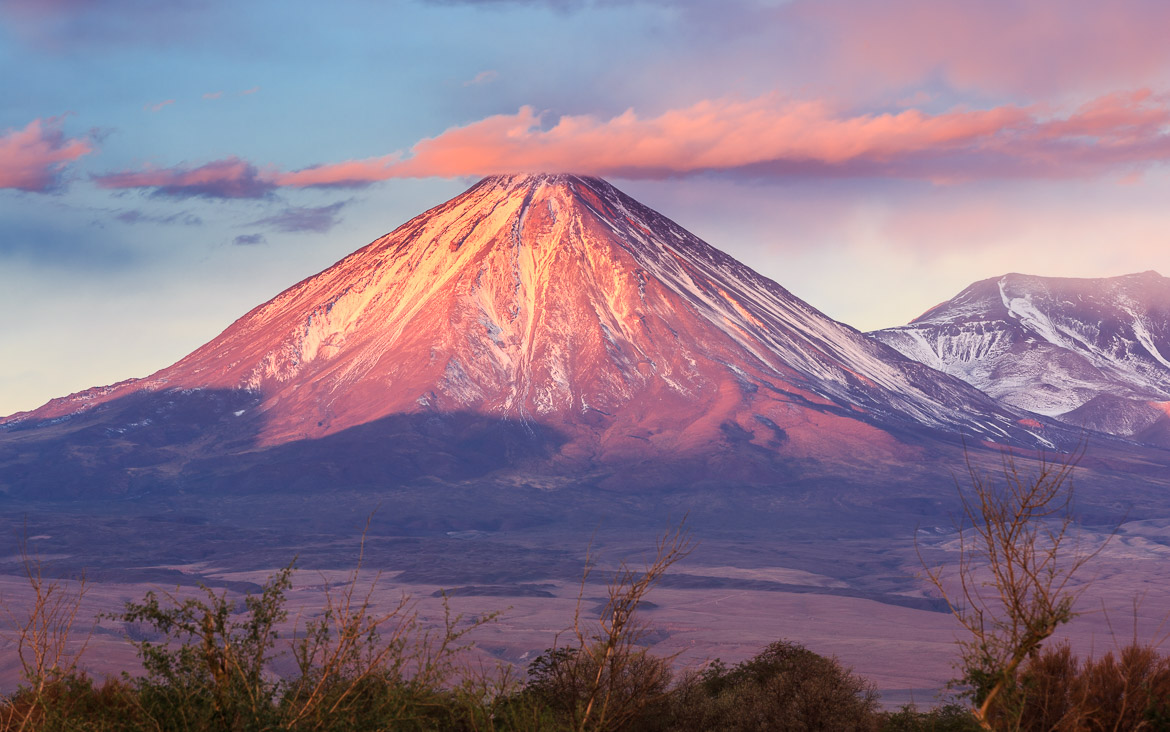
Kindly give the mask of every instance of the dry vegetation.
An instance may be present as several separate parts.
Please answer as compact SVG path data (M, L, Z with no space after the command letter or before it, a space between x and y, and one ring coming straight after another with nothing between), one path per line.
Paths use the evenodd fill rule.
M984 730L1133 730L1170 728L1170 658L1159 653L1157 644L1143 645L1136 641L1096 659L1077 660L1066 643L1053 649L1042 646L1056 631L1074 617L1074 603L1087 586L1074 580L1084 567L1105 548L1112 536L1091 547L1078 544L1073 509L1073 475L1079 452L1061 462L1041 461L1035 474L1023 474L1010 454L1004 456L1000 476L983 475L968 462L969 486L959 488L962 510L959 532L959 561L955 571L958 590L952 590L943 567L926 567L926 576L943 597L964 631L959 640L961 677L955 683L971 703L971 718Z
M447 610L442 628L429 630L406 595L388 611L377 611L373 600L380 577L363 575L364 540L355 567L342 582L327 588L323 608L295 620L293 638L282 638L292 566L280 571L240 604L207 588L192 597L151 592L128 604L114 618L139 629L134 642L145 673L96 683L79 670L77 653L68 653L87 585L45 578L36 559L24 554L26 574L34 601L27 613L8 612L24 672L24 686L0 702L0 730L560 730L582 732L630 730L841 730L1057 730L1064 731L1170 729L1170 659L1152 646L1133 643L1097 658L1077 659L1067 645L1043 646L1056 628L1073 617L1074 576L1095 552L1070 547L1072 462L1042 465L1037 476L1023 475L1008 457L1000 481L971 472L971 489L963 494L964 526L956 584L946 582L942 568L928 569L928 578L942 591L966 634L960 641L960 690L972 703L924 711L881 712L873 685L838 662L785 640L730 668L716 660L700 671L674 672L673 657L650 654L639 610L664 573L695 548L684 524L664 534L638 570L622 562L608 581L607 599L594 617L584 609L585 585L598 562L590 550L570 627L522 673L510 666L472 666L467 633L497 618L492 613L468 619ZM273 671L280 658L296 671L282 677Z

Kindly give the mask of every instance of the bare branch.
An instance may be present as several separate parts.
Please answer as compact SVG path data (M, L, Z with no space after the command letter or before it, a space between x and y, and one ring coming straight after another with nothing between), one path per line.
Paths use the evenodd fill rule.
M958 531L957 592L942 567L931 567L914 541L928 581L936 588L966 633L959 642L964 672L963 683L970 689L976 717L985 729L992 729L993 721L1019 715L1017 672L1026 659L1033 658L1056 629L1074 617L1073 605L1088 585L1074 586L1074 579L1085 565L1102 551L1112 536L1087 551L1073 540L1073 472L1083 452L1083 446L1061 461L1041 460L1032 475L1023 473L1011 452L1004 453L998 480L975 469L969 451L965 453L969 484L966 489L956 481L961 507Z

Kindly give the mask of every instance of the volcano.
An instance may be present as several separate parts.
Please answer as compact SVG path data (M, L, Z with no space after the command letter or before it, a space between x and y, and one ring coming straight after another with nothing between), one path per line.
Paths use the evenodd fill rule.
M678 459L690 467L660 477L667 482L713 474L771 480L792 467L791 460L857 460L869 454L908 460L922 439L965 435L990 443L1029 446L1052 445L1054 427L1002 406L961 380L934 370L826 315L600 179L567 175L491 176L254 309L205 346L149 377L80 392L1 421L0 476L7 491L16 491L35 476L77 468L94 479L128 486L178 480L209 461L239 460L296 443L318 463L340 452L368 462L386 451L424 466L430 449L457 461L480 460L469 452L492 453L492 470L521 458L573 471ZM397 438L429 429L426 449L395 451L369 427L394 421ZM348 446L354 434L363 434L361 451Z

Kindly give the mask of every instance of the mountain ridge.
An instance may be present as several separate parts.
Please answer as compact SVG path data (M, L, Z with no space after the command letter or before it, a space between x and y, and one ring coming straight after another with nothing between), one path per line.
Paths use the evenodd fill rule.
M1044 414L1077 426L1142 441L1144 433L1165 417L1165 404L1170 398L1170 280L1151 270L1112 278L1053 278L1012 273L979 281L904 326L875 331L871 335L915 359L960 378L1012 406Z

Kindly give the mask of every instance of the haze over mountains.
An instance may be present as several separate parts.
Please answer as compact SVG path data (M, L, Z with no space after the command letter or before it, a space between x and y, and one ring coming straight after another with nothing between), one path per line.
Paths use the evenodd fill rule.
M1007 405L1050 416L1073 425L1162 446L1170 446L1170 280L1153 271L1117 277L1093 279L1051 278L1011 274L978 282L948 301L937 306L905 326L876 331L872 335L910 357L966 381Z
M490 177L256 308L188 357L144 379L84 391L0 421L6 435L0 476L7 491L26 491L29 481L76 470L92 481L128 492L179 480L228 457L256 466L260 453L299 441L317 441L303 454L349 453L347 433L368 447L370 425L395 423L395 435L446 428L394 458L426 474L428 461L478 461L491 470L514 458L540 460L560 473L636 463L652 473L651 482L663 485L715 476L765 483L792 472L791 460L914 459L914 440L959 434L1008 446L1043 447L1069 441L1071 432L1000 404L962 381L919 363L835 320L599 179L562 175L520 175ZM687 468L663 468L672 461L685 461Z

